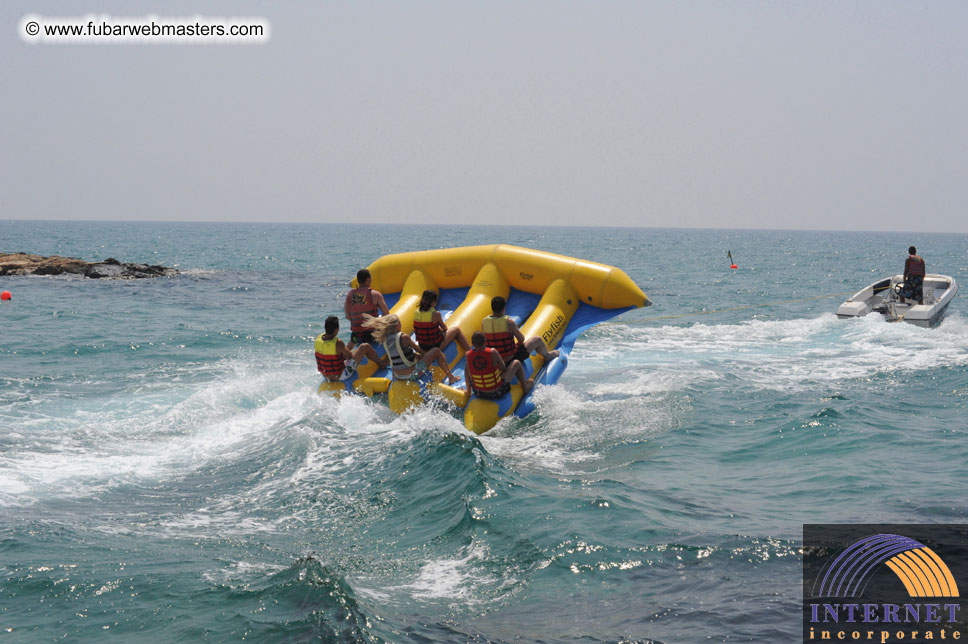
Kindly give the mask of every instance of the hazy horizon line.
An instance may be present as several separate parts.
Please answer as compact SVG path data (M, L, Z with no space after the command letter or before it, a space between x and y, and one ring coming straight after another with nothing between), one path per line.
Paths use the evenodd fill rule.
M356 227L377 226L384 226L439 228L509 228L619 230L697 230L751 232L816 232L876 234L881 233L919 235L968 235L968 231L952 231L930 230L921 231L880 229L876 230L813 228L784 228L696 226L622 226L604 225L600 226L565 224L502 224L480 223L463 224L451 223L407 223L380 221L356 222L332 221L283 221L203 220L175 219L171 220L95 219L69 219L47 218L32 219L20 218L8 218L10 222L108 223L155 224L292 225L322 226L343 225L352 225Z

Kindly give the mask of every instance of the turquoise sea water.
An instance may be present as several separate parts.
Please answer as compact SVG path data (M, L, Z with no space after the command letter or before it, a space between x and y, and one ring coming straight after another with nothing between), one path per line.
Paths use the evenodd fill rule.
M29 222L0 222L0 250L176 265L184 274L170 279L114 281L53 277L0 277L14 298L0 306L0 640L16 642L346 641L391 642L798 642L800 630L800 536L803 522L968 522L966 420L968 397L968 299L956 298L943 325L931 330L875 318L839 322L832 313L847 294L901 268L908 244L916 244L932 272L968 276L968 239L965 235L620 229ZM373 400L319 398L311 344L326 315L339 312L348 281L358 268L387 253L501 241L617 265L635 279L655 303L582 335L560 384L539 391L536 412L475 438L446 410L428 408L400 418ZM741 268L729 271L727 249Z

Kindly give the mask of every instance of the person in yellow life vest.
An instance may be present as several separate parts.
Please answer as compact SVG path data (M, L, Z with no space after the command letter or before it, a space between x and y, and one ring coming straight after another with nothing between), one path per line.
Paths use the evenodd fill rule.
M533 379L525 379L525 373L521 362L515 359L506 364L497 350L486 346L486 339L483 332L477 331L472 334L473 347L466 355L466 390L479 398L492 399L500 398L510 391L511 380L516 377L521 384L525 395L533 388Z
M528 359L531 353L536 351L545 358L546 362L558 357L559 352L555 350L549 351L541 338L536 336L526 339L511 318L505 315L506 301L504 297L496 296L491 301L492 315L484 318L482 322L482 328L486 341L487 346L496 349L504 361L515 360L523 361Z
M403 380L418 380L427 372L430 364L436 362L448 377L450 385L455 383L459 380L451 371L446 358L438 347L425 351L416 344L409 335L402 333L400 321L396 313L380 317L365 316L364 326L373 333L374 341L381 342L390 361L390 366L395 378Z
M909 254L905 262L903 277L904 279L904 285L900 293L899 302L905 304L905 296L917 300L918 304L923 304L923 281L926 274L926 269L924 259L918 255L915 245L908 248Z
M358 286L348 292L344 302L344 312L351 325L351 334L349 347L362 343L375 344L372 333L363 327L364 315L376 316L381 315L387 315L389 311L382 294L370 287L371 281L371 273L366 269L361 269L357 274Z
M384 368L390 361L386 358L381 359L369 344L363 343L353 351L349 350L337 336L339 329L339 319L335 316L329 316L325 321L324 325L325 333L317 336L314 343L315 355L318 370L328 381L348 380L355 372L355 366L359 361L364 356Z
M455 338L466 353L471 347L459 327L448 328L444 322L441 313L434 308L438 298L437 292L428 289L423 292L418 308L414 314L414 334L420 348L426 352L435 347L443 351Z

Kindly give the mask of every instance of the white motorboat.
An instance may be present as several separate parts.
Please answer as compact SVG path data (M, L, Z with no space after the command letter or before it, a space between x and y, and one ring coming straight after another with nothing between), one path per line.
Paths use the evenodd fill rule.
M889 321L902 321L924 327L933 327L940 323L951 301L957 293L958 287L953 277L937 274L927 274L923 282L923 305L907 297L902 304L900 293L904 284L903 275L897 275L880 280L851 296L837 309L837 317L843 319L863 316L873 311L883 314Z

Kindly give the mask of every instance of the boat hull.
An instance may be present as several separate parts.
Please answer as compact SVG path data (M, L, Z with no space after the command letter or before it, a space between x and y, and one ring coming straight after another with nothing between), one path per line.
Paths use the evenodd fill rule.
M958 286L953 277L937 274L925 275L923 290L924 304L918 304L908 300L902 304L897 293L898 285L903 284L903 276L897 275L879 280L851 296L837 309L837 317L843 319L861 317L873 312L881 313L890 321L899 321L927 328L939 325L958 291Z

